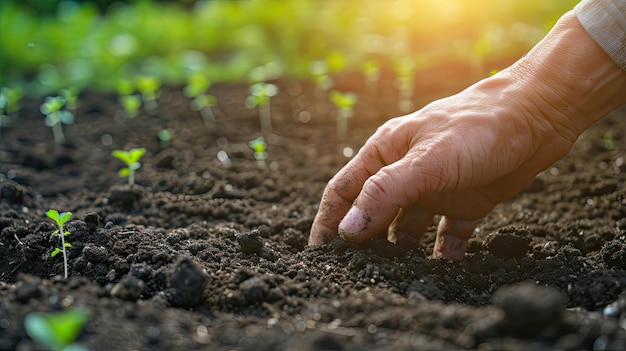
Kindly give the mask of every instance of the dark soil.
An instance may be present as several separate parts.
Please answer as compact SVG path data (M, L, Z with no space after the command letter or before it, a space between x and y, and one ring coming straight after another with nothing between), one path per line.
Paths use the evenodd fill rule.
M243 84L222 84L211 88L219 102L216 125L207 128L177 88L163 90L157 113L126 120L117 110L116 96L92 93L82 96L74 125L64 127L68 143L57 146L39 111L40 99L26 101L15 124L2 130L0 154L0 350L32 350L36 347L24 330L24 317L31 312L51 312L78 306L90 314L78 342L95 350L259 350L582 349L611 350L626 349L626 167L622 150L626 150L626 110L614 112L585 133L568 156L543 173L524 192L498 207L481 222L463 262L430 259L434 238L434 224L422 242L404 241L394 245L381 238L357 246L338 239L327 245L307 248L309 229L325 184L348 159L340 153L345 146L356 150L384 119L397 115L395 90L383 86L377 95L359 90L360 100L347 139L336 138L333 108L326 102L314 101L311 86L293 81L279 81L281 93L272 101L274 132L266 137L268 154L266 169L259 168L247 143L260 135L257 111L242 106L247 92ZM419 80L415 107L463 88L470 81L467 75L435 73ZM69 279L63 279L63 258L49 256L58 241L50 236L56 227L43 214L50 208L74 213L69 224ZM147 148L133 188L116 175L122 163L111 156L112 149ZM162 145L156 134L166 127L174 136L170 145ZM340 79L337 84L363 85L357 76ZM230 165L216 158L220 150L230 155ZM311 114L307 124L298 120Z

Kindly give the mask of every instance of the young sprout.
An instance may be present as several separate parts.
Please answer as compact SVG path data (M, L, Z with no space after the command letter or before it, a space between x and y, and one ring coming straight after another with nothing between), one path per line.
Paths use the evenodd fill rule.
M151 76L141 76L136 79L136 85L137 89L140 93L145 107L147 112L151 114L155 113L158 108L157 99L159 95L159 90L161 86L161 82L157 77Z
M128 118L135 118L139 114L139 110L142 104L140 95L134 95L135 89L132 82L126 79L119 79L116 84L116 90L118 94L118 98L120 105Z
M61 240L61 248L57 247L52 251L51 256L54 257L60 253L64 254L63 255L64 263L64 278L68 278L68 268L67 253L66 248L71 247L70 243L65 241L65 236L70 235L70 232L64 230L64 225L69 219L73 214L70 212L66 212L60 213L56 210L51 209L46 212L47 217L48 217L55 221L58 227L58 229L53 232L52 235L58 235Z
M215 96L207 94L206 93L211 84L208 78L203 74L197 71L192 74L189 77L187 86L186 86L183 91L186 97L192 98L192 106L195 110L199 111L206 127L215 122L215 117L212 109L217 103Z
M167 129L163 129L159 131L157 135L163 148L169 148L171 145L172 136L170 131Z
M62 127L62 124L73 124L74 120L74 115L69 111L63 109L66 102L64 98L60 96L55 97L47 97L44 102L40 107L40 111L45 115L45 124L52 128L54 139L58 144L62 144L65 142L65 138Z
M27 333L34 341L47 349L55 351L73 351L86 350L88 349L79 344L74 343L81 331L88 318L87 313L81 309L73 308L61 312L51 313L29 313L24 319L24 327Z
M410 58L404 57L397 60L394 64L394 68L396 75L396 87L399 91L399 96L398 107L401 112L408 112L413 108L412 98L414 86L414 76L416 68L416 63Z
M267 159L266 144L264 140L263 136L262 136L250 141L248 144L250 148L254 151L254 157L257 162L258 167L262 169L266 168L265 160Z
M118 175L123 178L124 177L128 177L128 185L135 185L135 171L141 167L141 163L139 161L145 152L146 154L146 149L142 148L135 148L127 151L123 150L113 150L112 156L125 163L127 166L119 170Z
M7 112L8 100L5 95L0 92L0 139L1 137L2 128L7 127L10 125L10 117Z
M19 105L20 101L24 94L23 88L17 87L10 88L8 87L2 87L0 90L0 101L4 100L4 103L0 102L0 105L4 105L4 107L0 106L0 110L4 108L4 113L8 116L16 115L19 110Z
M75 112L77 108L78 102L78 88L74 87L70 87L72 88L62 89L60 93L66 101L65 107L69 110Z
M311 74L312 80L316 87L315 92L316 100L321 100L323 96L327 95L326 93L330 88L334 82L330 76L328 64L325 60L317 60L309 63L308 69L310 74Z
M136 95L121 95L120 98L120 103L126 114L129 118L135 118L139 113L139 109L142 104L140 96Z
M348 127L348 120L352 117L353 113L353 109L357 101L357 96L353 93L342 93L338 91L333 90L330 94L330 99L333 103L338 109L337 122L337 132L339 137L344 137L347 135Z
M370 94L375 94L378 89L378 84L381 75L380 66L376 61L372 60L366 60L362 65L361 69L364 76L367 89Z
M259 112L261 129L263 133L272 133L272 127L270 105L270 98L274 96L278 93L278 89L276 85L267 83L257 83L250 86L249 90L250 94L245 101L246 107L250 108L259 107Z
M606 150L612 150L615 148L614 137L613 132L609 130L605 132L602 137L603 145Z

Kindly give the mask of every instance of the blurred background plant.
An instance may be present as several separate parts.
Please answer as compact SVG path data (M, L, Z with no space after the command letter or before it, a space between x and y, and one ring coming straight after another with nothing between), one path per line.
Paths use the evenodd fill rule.
M315 0L152 1L88 0L2 0L0 4L0 86L21 87L30 95L44 95L69 87L79 92L85 89L114 91L120 77L133 80L139 77L154 77L164 84L184 84L191 71L202 70L212 82L245 80L253 69L271 62L284 76L311 79L310 62L326 62L329 75L347 71L359 72L364 63L374 61L381 67L392 67L398 59L415 59L416 74L429 64L455 61L470 64L478 78L488 75L492 67L484 67L485 60L522 54L541 38L559 16L574 6L577 0L516 0L495 2L486 0L392 0L388 1L358 0L319 1Z

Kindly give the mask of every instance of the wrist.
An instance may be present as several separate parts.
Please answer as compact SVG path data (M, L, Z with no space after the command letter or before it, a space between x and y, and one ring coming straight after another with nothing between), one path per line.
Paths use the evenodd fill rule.
M581 25L574 13L570 11L563 16L546 37L525 56L508 69L517 85L532 94L531 99L536 102L536 107L542 111L541 115L560 127L569 128L577 136L596 121L626 102L626 73L610 58Z

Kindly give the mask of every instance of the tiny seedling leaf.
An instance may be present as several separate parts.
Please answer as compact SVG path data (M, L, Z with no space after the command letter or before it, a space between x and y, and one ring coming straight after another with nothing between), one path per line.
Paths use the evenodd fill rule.
M139 91L143 94L149 93L156 93L159 89L161 84L159 79L157 77L149 76L141 76L136 79L136 86Z
M353 108L356 103L357 99L356 95L353 93L342 93L338 91L331 91L330 96L331 101L338 107L344 109Z
M184 89L184 94L188 97L196 97L206 92L206 91L210 87L211 83L207 77L202 73L197 71L192 73L189 77L188 81L188 85Z
M130 175L130 169L126 167L121 169L118 172L118 176L121 177L126 177Z
M129 151L129 157L132 163L138 162L144 154L145 154L146 150L145 148L134 148Z
M64 124L69 125L74 123L74 115L72 112L65 110L58 112L59 116L59 120Z
M57 255L62 252L62 249L58 248L55 248L51 253L51 257L55 257Z
M125 163L129 167L133 167L133 164L137 163L146 152L146 148L134 148L128 151L122 150L113 150L111 155ZM137 167L133 169L140 168Z
M40 110L43 114L48 115L52 113L60 111L63 106L65 103L65 101L63 97L46 97L44 103L40 106Z
M137 116L142 103L141 98L137 95L121 95L120 98L120 103L122 107L126 113L129 117L133 118Z
M88 318L87 313L80 309L71 309L56 313L31 313L26 316L24 320L24 326L26 331L31 338L38 343L52 350L61 350L75 341Z
M128 164L132 163L129 152L122 150L114 150L111 155L120 160L128 165Z
M72 215L72 213L71 212L67 212L59 213L57 210L51 209L46 212L47 216L55 221L58 225L62 227L69 219Z

